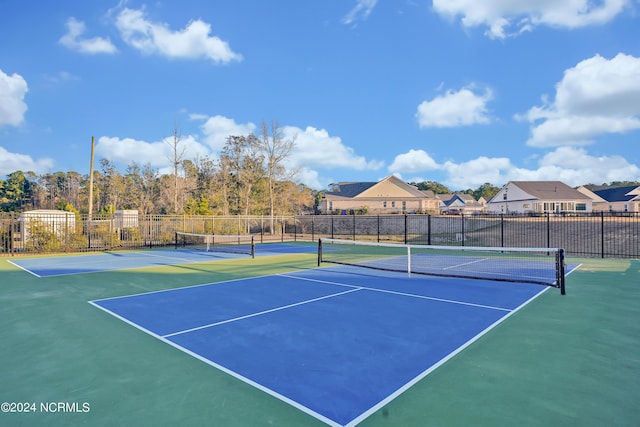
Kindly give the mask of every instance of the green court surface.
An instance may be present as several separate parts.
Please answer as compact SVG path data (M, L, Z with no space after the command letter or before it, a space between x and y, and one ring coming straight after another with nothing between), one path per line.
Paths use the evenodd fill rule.
M3 405L0 426L325 426L322 422L273 397L138 330L90 305L90 300L316 267L314 254L298 254L41 278L35 277L0 258L0 401ZM363 422L358 426L640 426L640 260L569 259L584 264L567 278L567 296L552 288L490 331ZM27 407L30 412L4 412Z

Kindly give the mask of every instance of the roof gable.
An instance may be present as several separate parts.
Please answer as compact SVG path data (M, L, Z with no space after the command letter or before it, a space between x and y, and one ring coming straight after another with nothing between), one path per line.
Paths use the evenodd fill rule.
M392 175L385 178L379 182L367 188L358 195L358 197L365 197L370 198L374 197L378 198L391 197L427 198L427 196L415 187L406 183L393 175Z
M624 202L633 200L636 198L640 197L640 186L625 186L623 187L611 187L593 191L596 194L603 199L608 202Z
M594 201L592 202L598 203L607 202L603 198L598 195L588 188L584 186L580 186L577 190L583 194L584 194Z
M365 198L369 199L374 198L412 198L427 199L432 197L417 189L417 187L411 185L392 175L378 182L339 182L337 191L327 192L324 195L328 195L347 198Z
M335 195L343 197L348 197L352 198L357 196L368 189L376 184L375 182L342 182L338 184L338 191L329 192L325 193L328 194Z
M542 200L566 200L573 199L582 200L586 199L590 200L588 196L569 186L560 181L512 181L510 183L537 199Z

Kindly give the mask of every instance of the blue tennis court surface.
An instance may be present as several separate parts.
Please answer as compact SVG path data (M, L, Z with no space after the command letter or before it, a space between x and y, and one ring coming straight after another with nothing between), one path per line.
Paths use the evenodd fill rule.
M376 411L518 309L549 288L540 285L464 279L436 278L384 272L369 275L361 269L342 266L310 270L92 301L93 305L163 341L280 399L332 426L354 426Z
M211 252L183 249L177 250L168 249L162 250L107 252L83 255L41 258L34 258L11 260L9 262L38 277L45 277L139 268L168 265L174 265L247 257L247 255L221 252ZM270 243L256 245L256 256L264 256L284 254L312 253L318 249L312 245L303 245Z

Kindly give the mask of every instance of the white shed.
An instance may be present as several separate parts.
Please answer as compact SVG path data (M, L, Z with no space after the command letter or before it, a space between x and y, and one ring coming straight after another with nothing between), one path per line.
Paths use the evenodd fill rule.
M120 229L125 228L129 228L138 227L139 223L139 219L138 210L116 210L114 214L114 224L116 228Z
M28 241L31 228L37 225L43 226L45 230L54 233L59 236L63 236L67 233L75 232L75 224L76 218L74 212L55 210L40 209L36 210L22 212L19 218L21 239L24 242Z

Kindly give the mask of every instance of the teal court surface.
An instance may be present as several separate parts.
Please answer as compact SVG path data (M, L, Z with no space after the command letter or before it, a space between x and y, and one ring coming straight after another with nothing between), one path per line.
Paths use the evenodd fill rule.
M537 284L422 276L342 266L317 267L313 245L290 245L302 249L266 254L256 250L256 259L231 255L183 262L156 260L158 253L176 251L155 251L150 265L126 264L109 269L104 257L118 258L119 253L79 256L99 262L61 266L59 262L77 257L12 258L1 262L2 339L7 350L2 353L2 400L70 400L90 403L92 411L82 414L0 414L1 425L302 425L361 426L513 425L515 419L526 425L597 425L609 419L610 425L632 425L639 414L632 396L639 390L634 373L639 373L637 322L628 322L638 314L637 260L571 260L567 265L567 295L561 296L557 289Z

